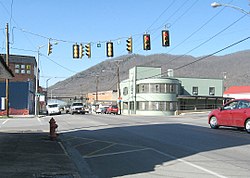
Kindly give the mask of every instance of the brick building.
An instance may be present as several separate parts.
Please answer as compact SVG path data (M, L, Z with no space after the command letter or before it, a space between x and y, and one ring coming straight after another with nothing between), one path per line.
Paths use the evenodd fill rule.
M110 104L115 103L117 102L117 98L118 94L117 95L117 90L112 90L108 91L98 91L97 96L96 98L96 92L94 92L86 94L86 98L88 98L87 103L88 104L97 104L95 103L104 104Z
M31 56L14 55L10 55L9 58L9 68L15 76L13 78L9 80L9 100L10 114L29 114L34 112L34 97L35 91L36 69L37 65L35 57ZM5 89L6 85L4 79L0 79L0 96L1 98L5 97ZM1 55L1 56L5 61L5 55ZM0 114L4 115L4 110Z

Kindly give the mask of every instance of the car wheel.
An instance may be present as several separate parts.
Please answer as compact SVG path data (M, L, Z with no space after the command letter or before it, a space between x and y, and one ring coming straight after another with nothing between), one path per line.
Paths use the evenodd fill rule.
M212 118L211 116L209 123L211 128L216 129L219 127L218 124L217 118L214 116ZM250 123L249 122L249 124L250 124Z
M248 133L250 133L250 119L248 119L245 124L245 128Z

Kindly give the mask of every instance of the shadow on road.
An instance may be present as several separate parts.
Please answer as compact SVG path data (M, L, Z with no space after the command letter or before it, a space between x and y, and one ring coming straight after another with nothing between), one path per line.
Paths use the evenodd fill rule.
M184 158L198 153L245 145L250 144L250 135L241 131L234 131L230 129L223 129L215 130L208 128L182 124L156 124L152 125L145 125L120 127L96 130L84 130L71 132L62 134L62 137L67 150L71 150L72 156L76 158L84 158L84 165L78 164L78 169L82 169L88 165L88 171L100 177L111 177L129 175L154 171L158 165L162 165L168 162ZM72 149L76 151L73 154ZM81 173L83 176L84 172Z

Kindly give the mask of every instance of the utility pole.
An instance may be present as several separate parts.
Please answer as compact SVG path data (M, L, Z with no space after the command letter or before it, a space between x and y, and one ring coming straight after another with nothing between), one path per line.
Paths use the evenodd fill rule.
M121 96L120 81L120 62L124 61L122 60L115 60L114 62L116 63L117 69L117 83L118 97L117 101L118 101L119 114L123 113L121 111L121 100L122 100Z
M98 101L98 87L99 79L99 75L96 75L96 105Z
M8 22L6 25L6 64L8 68L9 66L9 31ZM9 117L9 79L6 79L6 116Z
M118 87L117 85L118 91L118 102L119 112L121 115L121 97L120 82L120 69L119 62L117 62L117 83Z

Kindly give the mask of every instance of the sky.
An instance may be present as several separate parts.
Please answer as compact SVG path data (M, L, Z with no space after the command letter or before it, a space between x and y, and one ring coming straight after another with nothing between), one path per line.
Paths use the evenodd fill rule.
M50 86L56 83L109 59L106 55L106 42L112 41L114 44L114 57L117 57L128 54L126 50L126 41L128 37L133 37L133 54L148 55L161 53L179 55L191 55L197 57L211 54L245 38L250 37L250 14L247 15L231 7L227 7L223 6L215 8L210 7L214 0L87 0L0 0L0 53L6 54L6 37L5 28L7 23L9 24L10 44L10 54L21 55L25 55L37 57L39 48L40 54L39 60L40 76L40 85L46 88L46 80ZM87 58L86 55L81 59L73 59L73 52L72 47L74 43L81 44L91 43L91 58ZM241 8L247 12L250 12L250 0L220 0L219 3ZM217 54L218 55L223 55L249 49L250 47L250 40L248 39L232 47ZM170 35L170 47L162 47L161 40L161 31L168 28ZM151 42L151 50L147 51L143 50L143 34L150 34ZM52 52L48 57L47 52L48 40L53 44L58 43L52 46ZM96 47L99 42L102 47Z

